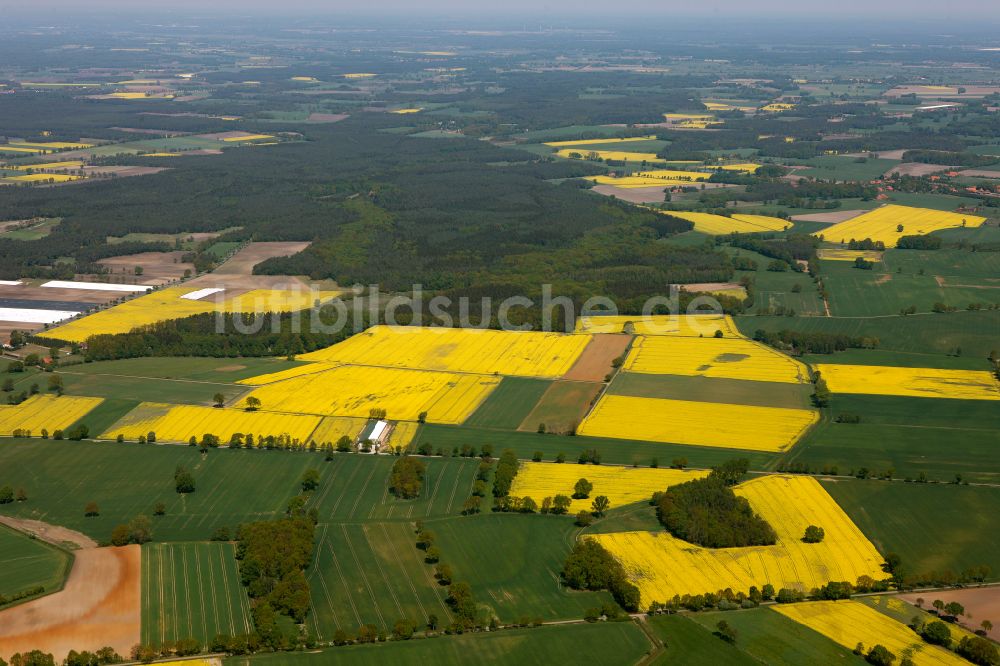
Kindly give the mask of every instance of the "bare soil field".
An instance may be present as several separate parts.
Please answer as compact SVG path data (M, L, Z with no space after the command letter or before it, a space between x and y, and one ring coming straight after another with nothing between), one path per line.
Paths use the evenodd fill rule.
M131 275L141 280L141 284L161 285L183 277L185 270L190 270L193 275L195 270L194 264L182 262L185 251L171 251L169 252L147 252L120 256L103 259L99 263L107 268L115 275ZM135 266L141 266L144 273L140 276L134 276Z
M131 133L157 136L170 137L183 136L191 133L169 130L164 130L140 128L120 127L110 127L109 129L127 133Z
M993 641L1000 641L1000 587L993 587L969 588L937 592L917 593L898 595L904 600L914 605L919 597L924 599L923 608L929 608L935 599L939 599L947 603L956 601L964 606L967 612L971 614L972 620L963 617L959 623L971 632L981 629L980 623L984 620L990 620L995 626L987 634Z
M915 163L903 163L895 166L888 170L885 175L899 174L918 177L951 170L956 167L923 163L913 162Z
M565 433L577 427L589 410L592 402L601 391L603 384L595 382L567 381L555 381L544 393L538 403L517 429L524 431L535 432L540 423L545 423L547 432Z
M9 659L12 654L39 649L53 654L58 663L71 650L95 650L111 645L119 654L128 655L131 647L141 641L141 546L135 545L115 548L89 548L76 551L72 570L62 591L0 612L0 655Z
M167 167L129 166L85 166L79 169L89 176L94 176L108 174L113 174L117 177L129 177L149 175L161 172L167 170ZM70 183L83 181L69 181Z
M310 242L257 242L249 245L238 252L214 271L214 275L219 276L243 275L248 276L252 275L253 267L269 258L289 256L302 251L308 246Z
M659 203L664 201L664 187L659 186L636 188L621 188L610 185L601 184L593 186L592 191L605 196L613 196L624 201L637 204L648 203Z
M914 94L919 97L975 98L985 97L1000 91L1000 87L996 86L966 85L945 87L916 85L902 85L891 89L883 95L887 97L897 97L909 94ZM957 88L961 87L965 91L960 93Z
M708 292L737 289L743 289L742 285L738 283L728 282L715 282L713 283L695 283L680 285L681 291L694 292Z
M634 336L617 334L600 334L592 337L586 348L563 378L567 380L598 382L603 381L606 375L613 371L612 362L625 354Z
M791 216L792 221L815 222L834 224L848 220L866 212L865 210L839 210L830 212L814 213Z
M341 121L349 117L349 114L338 114L316 113L314 112L309 115L306 120L310 123L332 123Z
M965 176L1000 179L1000 170L969 169L959 171L959 175Z

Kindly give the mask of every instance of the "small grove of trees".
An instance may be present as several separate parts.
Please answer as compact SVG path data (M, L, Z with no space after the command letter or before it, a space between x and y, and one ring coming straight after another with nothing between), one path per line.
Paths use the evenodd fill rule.
M754 512L746 499L735 495L730 486L738 482L749 466L747 459L737 459L713 469L709 476L674 486L654 497L659 521L673 536L695 544L712 548L749 546L754 545L773 545L777 539L776 533L766 521Z
M389 483L389 490L397 497L403 499L412 499L418 497L421 491L426 470L426 465L422 460L409 456L402 456L395 461L392 468Z
M152 526L150 518L144 515L137 516L127 524L119 524L113 529L110 541L113 546L123 546L131 543L142 544L152 540Z
M100 666L119 663L125 660L111 647L103 647L94 652L70 650L62 662L63 666ZM11 656L11 666L55 666L55 661L53 655L39 650L34 650L29 652L17 653ZM7 666L6 662L0 657L0 666Z
M254 624L263 645L278 649L284 641L278 621L278 614L287 615L297 623L303 623L310 606L309 586L304 571L311 560L314 546L314 522L307 516L294 516L284 519L243 524L237 530L236 556L240 563L241 582L246 586L248 595L254 600L253 613Z
M577 542L564 563L562 574L564 582L570 587L576 589L599 590L608 589L618 604L627 611L634 612L639 610L640 597L638 588L628 580L624 568L612 555L593 539L584 539Z
M507 496L519 469L519 464L516 452L510 449L505 449L499 457L494 475L493 486L493 495L498 498Z

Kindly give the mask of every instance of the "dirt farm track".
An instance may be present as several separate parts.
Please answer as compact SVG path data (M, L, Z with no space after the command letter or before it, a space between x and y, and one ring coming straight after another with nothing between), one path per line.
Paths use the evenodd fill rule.
M96 650L104 646L112 646L120 655L128 655L132 647L140 641L140 611L141 547L136 545L114 548L84 548L76 551L72 570L63 590L0 612L0 656L8 660L14 653L25 652L44 646L45 651L52 653L58 663L72 650Z

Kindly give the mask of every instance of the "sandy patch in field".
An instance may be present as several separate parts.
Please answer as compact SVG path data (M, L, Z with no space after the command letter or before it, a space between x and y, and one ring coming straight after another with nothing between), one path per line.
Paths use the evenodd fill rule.
M97 542L84 534L61 526L49 524L41 521L5 516L0 516L0 523L20 531L33 534L42 540L61 546L69 544L76 548L97 548Z
M239 365L237 364L235 365L222 366L215 369L216 372L233 372L242 370L247 367L244 365Z
M955 168L951 166L922 163L915 162L913 163L903 163L889 169L885 174L887 176L898 173L898 174L917 177L929 175L935 173L951 170Z
M994 625L993 629L987 634L993 641L1000 641L1000 587L982 587L899 595L901 599L915 605L918 598L924 598L923 609L931 609L934 600L939 599L946 603L954 601L961 603L972 616L972 620L963 617L959 623L971 632L981 629L980 622L984 620L990 620Z
M840 210L835 211L791 216L791 220L796 221L815 222L835 224L858 216L869 211L861 210Z
M598 334L593 336L588 344L568 372L564 375L562 379L570 380L599 382L604 380L605 376L613 371L612 362L626 353L633 336L620 334Z
M89 548L76 551L72 570L62 591L0 612L0 654L9 659L13 653L39 649L53 654L58 662L62 660L71 649L95 651L104 646L111 646L120 654L128 656L130 649L141 640L141 547L137 545L115 548Z
M349 114L338 114L316 113L314 112L309 115L306 120L311 123L332 123L341 121L349 117Z
M115 275L131 276L144 284L161 284L181 278L186 270L190 270L192 275L196 272L193 264L181 262L185 251L171 251L169 252L147 252L128 255L123 255L100 260L98 263L107 267ZM144 273L140 276L135 276L134 272L135 266L141 266Z
M255 242L242 249L232 257L213 271L214 276L222 276L241 275L250 276L254 266L272 257L283 257L292 255L302 251L309 246L310 242ZM289 278L284 278L287 283Z
M892 274L881 274L875 281L874 284L877 285L881 285L890 282L893 278Z

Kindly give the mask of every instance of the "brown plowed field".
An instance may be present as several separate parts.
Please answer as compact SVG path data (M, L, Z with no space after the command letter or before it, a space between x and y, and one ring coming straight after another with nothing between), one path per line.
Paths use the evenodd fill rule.
M115 548L90 548L76 551L72 570L62 591L0 612L0 656L9 659L12 654L37 649L53 654L58 663L72 650L94 650L111 645L120 655L126 655L141 638L141 546L135 545Z
M632 339L632 335L612 334L599 334L593 336L587 346L570 369L562 378L568 380L600 382L604 380L605 376L612 371L612 361L625 353Z

